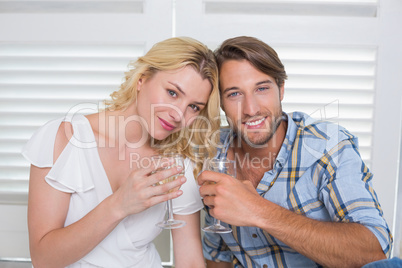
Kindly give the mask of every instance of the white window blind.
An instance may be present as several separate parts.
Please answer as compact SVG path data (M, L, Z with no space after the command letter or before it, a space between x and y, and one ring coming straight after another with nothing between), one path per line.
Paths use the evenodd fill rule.
M48 121L63 116L72 109L79 108L87 108L87 110L80 110L80 113L84 113L96 106L112 92L118 88L127 69L127 63L144 53L144 45L103 45L23 44L0 44L0 185L0 202L9 203L26 203L27 184L29 176L29 165L21 154L21 149L36 129Z
M302 111L318 119L331 121L345 127L359 138L359 148L363 159L370 167L371 155L375 79L376 71L376 47L316 46L277 46L276 49L287 71L288 79L285 83L285 97L283 103L283 108L285 112Z

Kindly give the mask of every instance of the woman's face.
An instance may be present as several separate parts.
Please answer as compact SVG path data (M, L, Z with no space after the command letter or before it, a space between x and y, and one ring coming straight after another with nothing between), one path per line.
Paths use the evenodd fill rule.
M205 107L212 89L211 85L208 79L202 79L201 75L190 66L171 71L159 71L150 78L146 79L140 79L138 83L137 108L138 114L144 120L148 127L148 131L151 136L158 140L163 140L171 134L178 131L191 124Z

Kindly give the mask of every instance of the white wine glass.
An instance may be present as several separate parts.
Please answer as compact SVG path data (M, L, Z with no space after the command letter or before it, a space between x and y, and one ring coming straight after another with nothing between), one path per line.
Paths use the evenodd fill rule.
M156 169L153 173L176 166L181 166L182 168L181 172L165 179L158 183L161 184L167 183L173 181L180 176L183 176L185 171L184 158L182 154L177 154L171 153L173 154L164 154L152 156L152 162L161 168ZM181 220L174 220L173 214L172 199L170 199L166 202L167 204L166 213L166 217L163 221L156 224L159 227L165 229L174 229L182 227L187 223ZM175 191L173 189L168 192Z
M208 159L204 162L203 171L208 170L212 171L229 175L235 178L236 178L236 162L232 160L229 160L225 158L217 159L219 158L215 158L213 159ZM220 220L214 218L214 222L213 225L206 226L201 229L205 232L216 233L228 233L232 232L232 229L228 227L222 226Z

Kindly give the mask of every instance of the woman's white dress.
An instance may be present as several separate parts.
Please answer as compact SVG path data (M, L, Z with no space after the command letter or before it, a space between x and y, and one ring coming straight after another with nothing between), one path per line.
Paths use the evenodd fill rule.
M52 167L45 179L48 184L60 191L71 193L70 203L65 225L65 227L79 220L94 208L107 197L112 194L112 189L99 156L94 134L90 124L86 117L82 115L76 115L71 118L61 118L49 122L35 132L23 149L22 154L33 165L40 167ZM107 267L114 268L118 267L161 268L161 261L159 255L152 242L162 230L154 225L164 219L165 211L165 203L161 203L140 213L126 217L101 243L82 259L67 267ZM173 200L174 214L187 215L199 211L203 206L193 174L192 164L187 158L185 174L187 181L182 187L183 195ZM71 122L74 134L72 138L53 165L53 155L55 139L60 125L63 121Z

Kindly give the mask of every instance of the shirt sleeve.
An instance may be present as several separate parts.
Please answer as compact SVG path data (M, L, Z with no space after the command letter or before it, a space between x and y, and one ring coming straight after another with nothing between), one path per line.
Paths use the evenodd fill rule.
M54 146L58 130L64 119L63 118L50 121L36 131L31 138L23 148L22 154L31 164L41 168L50 168L49 172L44 178L47 183L54 188L60 191L68 193L83 192L93 189L94 185L88 167L90 166L88 154L91 153L91 148L87 148L89 143L80 142L79 138L86 138L85 135L80 135L83 130L79 125L82 123L81 116L75 121L71 121L74 131L74 137L69 141L56 161L53 163Z
M324 179L320 192L320 199L325 205L333 221L342 222L352 222L359 223L367 227L377 238L385 254L389 257L393 240L388 226L383 216L383 212L375 192L372 186L372 180L373 176L361 158L357 148L357 140L353 139L348 139L341 142L320 159L320 164L322 175Z
M188 215L196 212L202 209L203 205L199 191L199 187L193 175L194 165L187 157L185 160L185 176L187 180L181 187L183 194L179 197L172 200L174 214L183 215Z

